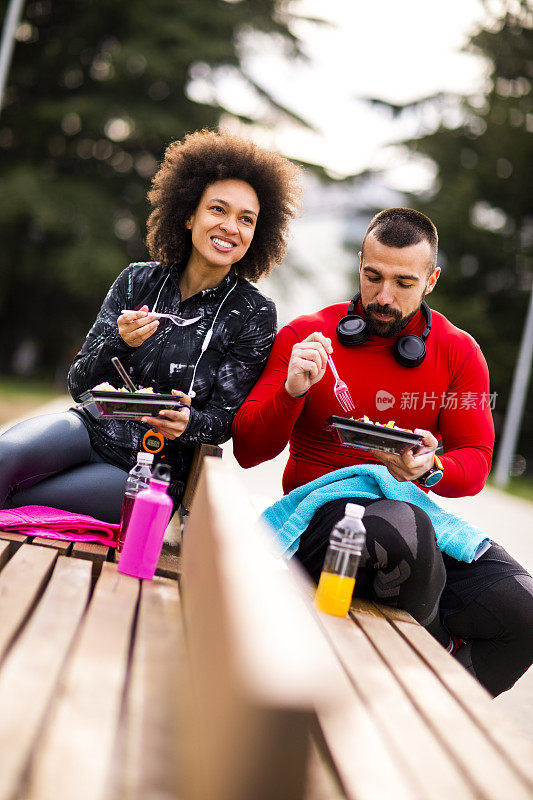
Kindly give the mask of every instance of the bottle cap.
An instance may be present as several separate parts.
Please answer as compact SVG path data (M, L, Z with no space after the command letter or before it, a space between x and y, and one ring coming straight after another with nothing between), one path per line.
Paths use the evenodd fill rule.
M347 503L345 507L345 515L353 517L360 519L363 517L365 511L365 507L357 504L351 503Z
M158 463L153 470L152 479L161 482L166 483L170 483L171 475L170 468L164 464Z
M137 463L139 464L152 465L154 458L154 454L142 451L137 454Z

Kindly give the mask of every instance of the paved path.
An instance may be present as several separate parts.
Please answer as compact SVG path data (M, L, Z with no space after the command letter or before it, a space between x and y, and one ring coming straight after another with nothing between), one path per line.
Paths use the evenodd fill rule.
M0 426L0 434L17 423L26 419L43 414L61 412L66 410L74 404L71 398L67 396L61 396L52 400L28 413L21 415L20 418L16 418L5 424Z
M500 543L533 573L533 503L507 494L487 486L480 494L474 497L455 499L439 498L439 502L450 511L475 524ZM224 458L238 474L241 480L250 493L258 513L281 496L281 477L287 456L287 451L271 461L249 470L241 470L233 456L231 442L224 444ZM508 691L494 701L511 716L520 727L533 737L533 667ZM61 397L40 408L35 413L51 413L65 410L72 402L69 398Z

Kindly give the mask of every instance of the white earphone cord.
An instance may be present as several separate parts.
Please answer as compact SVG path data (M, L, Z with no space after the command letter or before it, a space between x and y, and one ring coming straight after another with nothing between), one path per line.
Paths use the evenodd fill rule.
M193 369L193 373L189 389L187 393L189 397L194 398L196 393L193 391L193 387L195 379L197 368L203 354L206 351L212 337L214 326L221 309L226 300L237 285L237 280L223 298L217 310L210 327L201 346L201 350Z

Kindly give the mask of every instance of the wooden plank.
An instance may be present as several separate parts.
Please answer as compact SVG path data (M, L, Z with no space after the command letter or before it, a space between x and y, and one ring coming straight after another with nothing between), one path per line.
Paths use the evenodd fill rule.
M335 707L321 702L317 703L317 714L320 725L345 793L350 800L376 800L376 798L419 798L416 786L383 737L370 712L356 693L345 672L339 663L335 680L336 694L343 702Z
M304 618L301 633L296 623L292 640L288 637L287 616L277 625L279 607L287 593L267 590L272 578L269 571L270 557L251 533L255 516L240 491L236 477L217 459L206 459L192 507L183 549L184 612L189 656L185 699L184 796L191 800L271 800L300 800L303 792L309 745L305 727L311 718L311 685L320 694L319 679L305 665L298 676L295 661L297 642L305 629ZM290 620L293 607L290 601L285 611Z
M373 800L377 797L415 798L414 791L388 750L370 716L353 689L342 666L325 641L294 583L287 581L271 551L256 532L256 514L233 473L218 459L206 459L184 538L182 578L185 624L191 678L183 697L186 701L183 796L195 800L298 800L304 796L310 732L314 716L308 712L315 707L347 796L356 800Z
M179 795L179 768L177 755L180 747L179 716L179 700L184 688L182 669L184 646L180 603L177 582L163 578L156 578L151 582L143 581L142 585L130 678L127 689L125 718L121 726L122 739L117 749L116 766L114 779L108 789L109 800L144 800L151 797L161 800L175 800Z
M184 509L186 514L189 513L196 490L204 458L209 457L222 458L222 450L218 445L202 444L195 447L194 453L181 504L182 509Z
M318 713L323 735L330 749L330 757L343 781L347 797L382 797L394 796L396 778L394 772L400 777L401 792L417 797L422 796L420 792L420 779L407 768L398 744L394 745L393 737L381 728L379 718L391 714L403 725L406 721L401 719L401 704L399 710L391 709L392 702L402 703L395 692L393 699L387 694L375 698L377 703L382 702L382 714L375 716L365 688L361 692L355 687L362 682L352 680L352 671L360 669L371 677L370 687L383 690L383 685L379 685L379 676L373 675L375 659L367 671L359 659L369 656L366 649L356 657L353 651L346 653L346 647L335 646L339 637L334 630L336 626L348 632L358 632L353 622L346 618L336 618L317 612L314 607L316 586L294 562L289 562L286 574L294 580L317 621L329 648L339 662L344 674L335 678L343 692L343 704L345 719L332 719L326 710ZM362 722L355 723L348 710L352 705L362 718ZM383 619L378 609L366 602L370 612ZM365 726L364 736L356 730L357 724ZM381 775L381 763L385 768L385 774ZM406 734L403 727L401 733Z
M20 546L29 542L29 538L27 535L23 534L13 531L2 531L0 534L0 539L10 542L10 554L13 555Z
M454 695L457 700L483 730L487 736L512 764L533 789L533 742L519 731L513 724L491 701L491 695L476 681L472 681L471 677L459 663L445 652L431 636L427 636L425 631L418 626L413 628L394 616L389 616L389 610L383 607L382 612L391 620L393 625L418 653L428 666Z
M182 570L182 563L177 548L165 546L164 544L158 563L156 571L156 575L174 580L178 580Z
M457 800L472 800L479 795L469 782L421 716L361 629L348 618L337 618L321 613L320 621L333 648L341 660L356 690L384 736L407 769L421 796L430 800L438 800L453 797Z
M515 800L531 800L531 791L518 775L438 678L382 615L376 616L377 608L368 613L363 609L355 608L350 612L394 674L427 723L482 797L492 800L499 800L503 797L511 797Z
M72 557L77 558L85 559L92 562L92 585L94 586L100 575L103 563L108 559L109 551L114 549L99 543L91 542L75 542L72 551Z
M331 758L341 779L347 797L352 798L394 797L398 786L402 796L421 797L419 781L407 767L397 746L393 746L390 734L385 736L363 690L360 694L355 687L355 682L350 679L351 670L360 668L359 660L348 669L344 657L353 658L353 653L348 654L332 646L331 631L327 629L338 624L346 630L356 630L353 622L345 618L338 619L318 612L314 609L314 598L317 587L290 561L288 572L297 585L316 619L327 643L328 648L336 659L341 672L336 678L336 683L343 696L342 713L331 714L331 710L318 708L318 717L324 738L329 748ZM386 696L383 700L384 712L390 711L390 698ZM374 609L375 614L382 618L378 610Z
M105 563L95 589L63 678L60 692L49 715L29 775L29 782L25 800L99 800L104 797L105 785L112 762L112 758L126 676L132 628L139 591L139 580L119 574L113 564Z
M56 549L63 555L69 555L72 546L72 542L67 540L55 539L44 537L34 537L32 543L32 544L47 547L52 547Z
M10 551L10 543L5 541L0 541L0 571L8 560L11 554Z
M312 732L310 754L306 782L305 800L346 800L347 796L344 791L321 731L317 721L316 728Z
M47 548L34 547L25 543L17 551L8 562L0 573L0 659L24 623L34 604L40 595L51 573L58 555L57 551Z
M88 563L60 556L47 587L35 611L8 655L0 671L0 751L2 755L2 768L0 772L0 800L10 800L20 791L23 775L61 669L87 603L90 587L90 567Z
M420 627L419 623L413 618L411 614L403 609L396 608L375 603L369 603L368 601L356 600L353 605L368 613L372 613L372 608L376 608L376 617L382 615L392 621L399 621L412 624L416 626ZM435 642L441 651L443 649ZM431 637L434 642L435 640Z

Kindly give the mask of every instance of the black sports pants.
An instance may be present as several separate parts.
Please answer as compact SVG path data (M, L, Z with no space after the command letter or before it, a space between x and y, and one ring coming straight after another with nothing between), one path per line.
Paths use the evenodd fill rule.
M0 436L0 508L14 508L27 505L45 505L77 513L86 514L107 522L119 523L123 494L128 473L104 460L92 447L88 431L82 419L75 413L68 411L62 413L45 415L26 420L14 426Z

